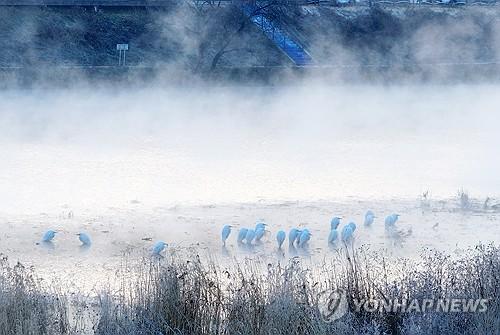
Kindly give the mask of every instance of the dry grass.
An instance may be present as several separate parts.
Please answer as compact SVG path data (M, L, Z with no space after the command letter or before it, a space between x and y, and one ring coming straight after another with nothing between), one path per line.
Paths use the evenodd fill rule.
M56 291L42 287L41 283L34 275L31 269L28 269L19 263L14 266L10 266L6 257L1 256L0 261L0 335L43 334L67 334L69 330L67 314L67 303L63 296Z
M390 260L382 254L360 250L343 250L322 264L307 266L298 258L292 259L284 265L279 263L265 264L254 259L224 266L208 261L203 261L195 254L190 258L172 255L162 260L147 260L139 266L124 264L119 275L122 280L118 290L108 290L98 293L96 307L97 315L89 333L110 335L169 334L353 334L498 334L500 327L499 281L500 277L500 247L480 245L456 257L433 251L425 251L419 260ZM1 264L0 287L0 334L62 334L87 333L77 325L69 323L66 315L69 305L62 295L53 293L54 289L43 288L32 272L18 264L12 269L4 258ZM355 299L395 299L489 298L488 309L485 313L449 313L433 312L421 313L385 312L371 313L355 310ZM346 315L333 322L325 322L317 306L318 295L324 290L343 289L347 294L348 310ZM71 302L72 320L89 321L89 312L73 306L90 304L84 297Z
M284 265L278 264L264 264L254 261L246 261L227 269L209 262L205 264L196 257L189 261L172 258L158 262L152 262L141 268L139 279L125 280L119 293L115 295L104 293L100 296L102 311L97 330L98 334L330 334L350 334L354 332L362 334L451 334L462 333L495 334L499 328L499 311L500 249L491 245L476 247L458 259L439 253L429 251L423 254L420 262L403 260L389 262L383 255L363 251L349 252L344 251L333 260L313 269L307 269L297 258ZM386 299L390 298L408 299L439 298L490 298L489 310L484 313L378 313L355 312L354 299ZM345 317L331 323L325 322L320 315L317 305L318 294L326 289L330 290L340 288L346 291L350 309Z

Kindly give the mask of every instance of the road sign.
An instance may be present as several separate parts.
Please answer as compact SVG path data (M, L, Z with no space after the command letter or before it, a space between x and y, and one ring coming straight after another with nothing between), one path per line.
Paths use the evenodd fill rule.
M119 61L118 65L121 66L125 66L125 62L126 58L125 54L129 49L129 45L127 44L117 44L116 46L116 50L119 51Z
M127 44L117 44L116 49L116 50L121 51L128 51L129 49L129 45Z

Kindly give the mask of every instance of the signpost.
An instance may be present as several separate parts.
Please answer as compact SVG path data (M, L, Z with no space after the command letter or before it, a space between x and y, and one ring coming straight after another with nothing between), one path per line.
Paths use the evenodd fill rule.
M127 44L117 44L116 48L119 53L119 66L125 66L126 60L126 51L130 50L129 49L129 45Z

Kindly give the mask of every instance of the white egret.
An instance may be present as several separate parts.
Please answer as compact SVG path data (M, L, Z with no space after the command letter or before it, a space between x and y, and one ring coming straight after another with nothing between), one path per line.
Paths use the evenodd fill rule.
M243 240L245 240L248 229L246 228L241 228L238 233L237 242L242 244Z
M162 241L158 241L154 246L152 250L152 254L155 256L160 256L162 252L168 245L168 244Z
M90 246L91 244L91 240L89 236L85 233L82 232L77 234L78 237L79 235L79 239L82 243L82 245L86 246Z
M278 230L276 237L278 244L278 248L281 249L283 243L284 243L286 236L286 235L285 231L281 230L279 232Z
M353 232L356 230L356 224L354 222L350 222L347 226L350 226L351 227Z
M265 228L267 225L264 221L260 220L258 221L257 222L255 227L255 231L257 231L259 229L265 229Z
M385 220L385 226L386 228L390 228L394 227L400 215L398 214L392 214L388 216L387 216Z
M295 228L294 228L290 230L288 238L289 239L289 243L292 247L293 246L296 240L299 236L301 234L301 230L299 230Z
M251 245L253 240L255 237L255 231L252 229L248 229L245 237L246 243L249 245Z
M260 242L261 238L264 236L265 232L265 231L264 227L260 227L255 230L255 240L258 242Z
M222 230L221 235L223 243L224 247L225 246L227 238L228 238L231 232L232 225L224 225L223 229Z
M334 217L333 219L332 217L331 224L331 229L337 229L340 224L341 217Z
M370 210L368 210L365 215L364 225L367 226L371 226L373 224L375 216L373 212Z
M392 214L393 220L393 224L395 224L398 220L400 216L399 214Z
M257 221L255 228L255 239L257 242L261 240L265 233L265 229L267 225L262 219L261 219Z
M355 227L349 224L344 226L341 232L341 238L343 242L346 242L352 239Z
M54 238L57 232L53 230L49 230L43 235L42 240L42 242L51 242Z
M332 243L336 242L336 241L338 238L338 233L337 229L331 229L328 239L328 243Z
M392 226L393 224L393 218L392 214L388 216L385 219L385 227L387 228L388 226Z
M303 247L310 239L312 235L309 231L308 229L303 229L299 237L299 243L298 241L299 247Z

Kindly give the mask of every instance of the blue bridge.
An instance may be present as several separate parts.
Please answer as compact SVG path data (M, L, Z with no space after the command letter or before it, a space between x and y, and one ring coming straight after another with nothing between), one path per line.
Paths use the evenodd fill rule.
M266 17L259 6L253 3L246 2L239 5L244 14L257 26L258 26L267 37L284 53L285 53L296 66L307 66L315 63L310 55L301 44L282 28L279 27Z

